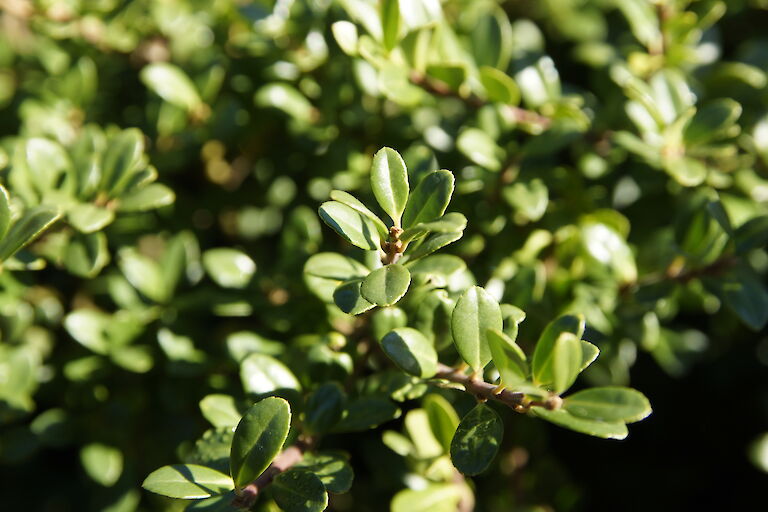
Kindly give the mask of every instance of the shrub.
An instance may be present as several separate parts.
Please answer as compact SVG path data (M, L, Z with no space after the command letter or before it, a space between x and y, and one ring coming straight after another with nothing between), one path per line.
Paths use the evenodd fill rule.
M732 436L750 440L759 434L764 380L742 393L766 352L758 334L768 321L767 260L768 120L765 97L767 47L757 28L765 15L761 1L664 0L501 2L487 0L137 1L17 1L3 3L0 15L0 259L0 475L9 485L8 507L47 510L368 510L417 511L625 509L655 503L662 491L627 497L650 468L663 482L664 462L637 470L667 429L684 430L712 403L756 410ZM587 437L625 439L628 425L651 414L650 396L658 412L632 430L646 433L644 449L610 472L627 487L579 481L572 469L618 463L632 442L592 444ZM692 483L673 508L686 508L707 488ZM759 468L768 467L763 441L756 441L751 457ZM738 357L739 339L747 342L748 363Z

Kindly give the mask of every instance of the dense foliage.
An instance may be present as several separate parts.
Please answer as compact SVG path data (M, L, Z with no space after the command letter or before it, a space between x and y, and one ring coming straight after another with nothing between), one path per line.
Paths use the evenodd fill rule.
M459 512L473 511L688 509L756 504L760 469L768 471L767 341L761 333L768 322L768 38L768 7L763 0L255 0L3 0L0 4L0 469L4 510L197 510Z

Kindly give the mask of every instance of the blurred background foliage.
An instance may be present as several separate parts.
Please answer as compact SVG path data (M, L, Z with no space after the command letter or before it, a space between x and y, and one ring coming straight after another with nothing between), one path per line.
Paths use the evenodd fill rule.
M306 390L327 379L346 380L356 358L353 318L316 298L300 276L307 258L325 249L363 257L318 222L317 207L334 188L371 200L368 176L373 153L384 145L399 149L414 177L436 168L450 169L458 180L451 208L470 220L463 239L447 249L466 261L474 279L497 297L528 312L519 337L531 341L547 322L564 311L585 313L590 339L603 353L585 377L596 384L631 384L649 397L656 412L621 443L595 440L508 412L504 447L494 470L476 479L477 510L700 510L760 506L768 459L768 423L766 245L768 237L768 4L762 0L514 0L416 0L400 2L397 22L381 20L378 2L363 0L2 0L0 6L0 176L9 196L3 215L14 222L0 255L0 481L7 510L174 510L182 505L140 492L139 483L149 471L180 458L208 428L197 403L212 392L242 399L256 391L244 358L254 352L285 363ZM418 485L424 469L382 445L380 430L328 437L328 446L349 450L357 478L351 493L332 498L331 510L385 510L397 491Z

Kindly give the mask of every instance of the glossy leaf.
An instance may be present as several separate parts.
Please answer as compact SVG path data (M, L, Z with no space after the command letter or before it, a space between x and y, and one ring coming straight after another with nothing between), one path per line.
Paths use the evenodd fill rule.
M452 405L444 398L440 395L436 394L429 394L423 400L422 405L427 414L428 419L431 431L443 448L445 453L449 453L452 439L460 421L458 416Z
M333 299L335 304L344 312L351 315L358 315L375 307L375 305L364 298L361 290L363 283L363 279L357 279L343 283L336 288L333 293Z
M304 417L304 425L311 432L323 434L332 429L341 418L343 413L346 397L343 391L337 383L326 383L321 385L308 396L306 403Z
M482 288L475 286L466 291L458 300L452 314L451 321L451 329L456 347L463 360L475 371L481 371L491 359L491 353L488 340L488 330L493 329L501 330L503 326L501 311L499 305L493 297Z
M203 398L199 403L200 410L205 418L215 427L236 427L242 416L233 397L221 394L211 394Z
M301 386L291 370L278 360L270 356L263 354L253 353L246 357L240 364L240 374L244 390L249 393L256 395L262 395L274 392L299 390Z
M579 370L580 372L587 368L587 367L599 357L600 351L598 347L589 342L585 340L581 340L582 355L582 359Z
M351 258L334 253L319 253L310 257L304 265L304 278L308 288L316 295L327 303L332 303L334 299L334 290L343 283L352 279L365 277L370 271L362 264Z
M373 304L380 306L390 306L398 302L405 294L410 286L411 278L410 273L407 268L399 264L390 264L379 268L370 273L363 281L361 287L361 294L365 299Z
M452 173L446 170L438 170L425 175L420 181L409 198L403 214L403 228L409 228L421 223L433 221L443 215L450 201L454 187L454 177Z
M202 101L193 83L183 70L174 65L164 62L155 62L142 69L140 76L143 82L159 96L164 100L188 111L193 111L199 108Z
M256 270L256 264L249 256L238 250L230 248L215 248L204 251L202 259L203 265L208 275L219 285L226 288L243 288L247 286Z
M384 47L388 50L393 49L398 43L400 27L400 11L399 0L382 0L380 3L383 40Z
M504 430L503 422L497 413L486 404L478 404L467 415L463 417L452 440L450 450L451 459L455 467L462 473L469 476L477 475L483 472L490 466L500 447Z
M406 250L406 254L411 262L412 261L427 256L440 249L458 240L463 236L463 232L451 232L447 233L440 233L429 236L413 248L412 250L410 244L408 249Z
M540 407L534 407L530 410L532 414L557 425L578 432L606 439L616 439L620 440L626 438L628 434L627 428L625 423L619 421L615 422L606 422L593 420L577 417L562 409L550 411Z
M391 331L381 339L381 348L399 368L412 375L423 378L430 378L437 372L437 354L433 345L425 336L415 329L407 327L402 327Z
M165 466L151 473L142 483L142 487L151 492L173 498L188 499L201 499L227 492L233 488L232 478L225 474L207 467L191 464L179 464L170 466Z
M82 233L91 233L101 229L111 223L114 219L114 214L111 210L88 203L81 203L70 209L67 215L67 219L70 224Z
M356 25L347 21L338 21L331 24L332 33L340 48L349 56L357 56L358 33Z
M572 385L579 373L582 363L583 357L581 340L572 333L565 332L560 334L554 345L552 353L551 377L546 372L541 376L543 383L551 382L552 388L554 392L559 394L565 391Z
M292 469L276 476L271 485L273 499L284 512L321 512L328 506L328 496L325 488L319 477L310 471L299 469Z
M388 237L388 230L384 223L360 201L350 194L346 192L338 190L332 190L330 194L330 198L346 205L361 213L373 221L377 228L382 239Z
M409 198L409 186L406 166L401 156L393 149L386 147L380 150L374 155L371 173L371 186L374 194L380 206L390 217L396 226L400 226L400 221ZM397 0L391 0L390 4L397 4Z
M525 382L528 376L528 366L525 355L521 348L508 336L503 332L497 329L490 329L487 335L488 340L493 362L501 377L501 384L505 386L513 387L520 383Z
M351 244L366 250L378 250L380 246L380 239L378 231L374 222L364 215L352 208L342 203L335 201L330 201L322 204L319 210L320 218L330 227Z
M563 401L563 408L572 415L583 418L608 422L619 422L629 423L641 420L651 414L651 407L647 398L640 392L630 388L618 387L597 387L580 391L569 396Z
M301 461L294 466L297 469L301 469L312 472L319 477L328 492L337 493L344 493L350 490L352 486L354 475L353 469L345 457L335 452L320 452L318 453L306 453Z
M48 228L60 218L60 214L57 210L47 207L38 207L24 213L20 218L15 221L0 242L0 261L5 261L18 251L39 237Z
M288 402L283 399L275 397L268 397L254 404L245 414L238 424L233 438L230 456L230 470L236 487L242 487L255 479L268 467L272 460L280 451L287 437L291 418L291 412Z
M583 316L564 315L551 322L543 331L536 345L532 360L532 372L535 383L542 384L551 384L552 374L553 352L556 342L562 333L566 332L574 334L578 338L582 337L585 327L585 320Z
M174 191L165 185L157 183L153 183L143 187L129 192L120 196L117 206L118 211L125 212L135 212L148 211L172 204L175 200L175 195Z

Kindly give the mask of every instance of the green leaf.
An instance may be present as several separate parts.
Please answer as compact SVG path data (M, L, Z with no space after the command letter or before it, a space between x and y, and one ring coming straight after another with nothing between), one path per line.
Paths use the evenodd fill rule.
M361 278L343 283L336 288L333 293L333 299L335 304L344 312L351 315L358 315L375 307L375 305L364 298L361 291L363 281Z
M346 192L338 190L332 190L330 194L330 198L346 205L361 213L374 222L379 232L381 238L385 238L388 236L389 232L383 221L366 207L365 205L352 195Z
M308 288L317 296L326 303L334 303L334 292L338 286L347 281L357 278L362 278L368 275L369 269L362 264L351 258L335 253L318 253L310 257L304 265L304 278Z
M701 161L684 155L683 157L670 159L664 161L664 170L680 184L687 187L694 187L703 183L706 178L708 172L706 167Z
M551 378L545 373L543 377L544 381L552 383L552 387L554 392L559 394L565 391L572 385L579 373L583 358L581 344L581 340L576 336L571 333L562 332L556 341L552 353Z
M425 460L434 459L444 454L443 447L434 435L431 429L427 413L424 409L417 408L409 411L404 418L404 423L406 431L413 445L413 450L412 454L415 458Z
M67 215L68 222L79 231L83 233L91 233L100 230L109 224L114 220L114 211L88 203L81 203L70 209Z
M256 270L256 265L252 259L241 251L230 248L214 248L204 252L202 257L203 265L208 275L219 285L226 288L245 288L249 283Z
M390 264L379 268L370 273L363 281L361 287L361 293L364 298L375 305L382 306L390 306L398 302L406 293L410 285L411 280L410 273L407 268L399 264Z
M501 312L499 305L493 297L481 287L475 286L468 289L458 300L452 314L451 321L451 329L456 347L463 360L477 372L481 371L491 359L491 353L488 341L488 329L495 329L500 330L504 327Z
M305 124L309 124L313 123L317 116L316 110L303 93L290 85L285 83L278 82L266 84L257 91L254 96L254 101L257 106L262 107L272 107L280 110L292 118L297 122Z
M652 411L649 401L643 394L636 390L629 388L612 386L592 388L577 392L567 397L563 403L563 408L574 416L582 418L608 422L620 422L629 423L639 421L648 416Z
M513 387L526 381L528 376L528 366L525 355L521 348L508 336L500 330L496 329L491 329L488 333L488 340L493 362L497 369L501 377L501 384L509 387Z
M684 129L683 139L686 145L704 144L725 134L736 122L741 115L742 111L741 105L737 102L729 98L722 98L708 103L699 109Z
M322 220L330 227L351 244L366 250L379 250L380 246L380 239L378 231L374 222L364 215L352 208L342 203L335 201L330 201L322 204L319 210L319 214Z
M437 170L429 173L422 178L409 198L403 214L403 227L407 229L421 223L429 222L437 219L443 215L451 199L454 188L454 175L448 170Z
M581 340L582 355L582 359L580 367L579 372L581 372L587 368L590 364L596 360L599 355L600 351L598 347L591 343L585 340Z
M508 16L499 7L484 12L474 23L470 38L473 55L478 66L491 66L506 69L512 53L512 29Z
M240 510L232 505L237 496L234 491L230 491L230 492L208 498L195 501L190 504L186 507L185 512L235 512Z
M540 220L545 213L549 202L549 192L544 182L540 179L536 178L527 183L523 182L518 182L503 189L503 196L507 203L515 209L516 214L515 219L518 223L533 222Z
M319 477L310 471L299 469L292 469L276 476L271 485L273 499L284 512L322 512L328 506L328 496L325 488Z
M140 212L152 210L172 204L175 200L175 195L174 191L165 185L157 183L153 183L148 185L121 195L117 204L117 210L121 212Z
M399 226L401 218L409 197L409 186L406 166L401 156L393 149L384 147L374 155L371 173L371 186L374 194L379 204L392 220L395 226ZM394 0L390 3L398 3Z
M339 46L345 54L353 57L357 55L358 33L356 25L348 21L337 21L332 24L331 27L333 35Z
M407 326L407 317L404 311L397 307L386 307L378 310L371 316L371 323L373 332L375 339L379 341L390 331L397 328Z
M456 142L457 148L468 158L476 164L484 168L495 172L500 170L502 165L501 157L503 156L503 151L488 133L477 128L466 128L460 133Z
M207 467L191 464L177 464L163 467L151 473L142 483L142 487L151 492L173 498L186 499L200 499L224 493L233 489L233 481L229 476Z
M200 108L202 101L193 83L183 70L172 64L164 62L157 62L148 65L141 70L140 77L144 84L164 100L190 112Z
M98 443L92 443L83 447L80 452L80 461L89 477L99 484L105 487L111 487L118 481L123 471L123 454L119 449Z
M0 241L4 238L10 228L12 217L10 206L10 200L6 188L0 185Z
M426 70L428 76L432 79L444 83L451 91L459 91L462 86L467 79L468 70L465 64L461 63L453 64L430 64Z
M459 424L459 418L454 408L447 400L440 395L432 393L426 396L422 402L422 406L426 411L431 431L442 446L446 454L450 452L450 446L455 432Z
M478 404L463 418L459 424L451 443L450 450L451 459L455 467L462 473L469 476L478 475L488 468L499 450L503 435L504 428L502 420L496 412L485 404Z
M64 256L64 264L68 271L78 276L90 278L95 277L110 261L107 238L104 232L98 232L87 234L74 234L67 245Z
M530 412L536 416L562 427L582 433L606 439L615 439L620 440L626 438L628 433L626 425L622 422L606 422L593 420L577 417L562 409L550 411L540 407L533 407Z
M228 395L218 394L211 394L203 398L199 403L200 410L205 418L215 427L236 427L242 416L233 397Z
M122 248L118 254L118 263L121 270L129 282L139 291L148 298L156 302L163 303L168 299L168 291L165 285L161 269L158 263L132 248Z
M519 88L513 79L501 70L487 66L482 66L479 70L480 81L484 88L487 96L490 101L511 105L518 105L521 97Z
M745 323L752 329L756 331L763 329L768 322L768 292L757 273L746 264L742 264L730 270L722 276L715 278L706 278L703 283L714 293Z
M440 233L429 236L417 245L413 245L413 250L410 244L405 254L408 256L410 262L428 255L458 240L463 236L463 232L451 232L449 233Z
M426 488L417 490L407 489L398 492L392 500L390 508L391 512L455 512L462 496L462 492L461 488L453 484L437 484L429 483Z
M397 44L399 40L400 24L400 13L399 0L381 0L380 4L383 41L384 46L388 52L393 49Z
M745 254L754 249L764 247L768 244L768 216L761 216L750 219L735 230L734 235L736 246L736 253L740 255Z
M463 214L457 213L448 213L431 222L420 223L407 229L400 235L400 239L404 242L408 242L414 238L421 236L427 233L448 233L461 232L466 228L467 222L466 218Z
M241 362L240 369L241 380L245 391L255 395L262 395L275 392L295 391L301 389L299 382L289 368L273 357L263 354L252 353Z
M333 432L357 432L371 429L377 427L383 423L399 417L401 411L393 402L385 398L374 396L362 396L358 398L348 400L341 421L333 428Z
M407 327L402 327L391 331L381 339L381 346L384 352L405 372L420 378L430 378L436 373L438 358L434 346L425 336L415 329Z
M57 209L42 206L27 211L18 219L13 224L7 232L5 236L0 242L0 261L5 261L18 251L36 239L48 228L61 217Z
M333 452L322 452L318 453L306 453L301 461L294 466L294 468L309 471L319 477L328 492L337 493L344 493L349 491L352 485L354 476L353 469L345 458Z
M637 269L633 253L623 237L612 227L604 223L588 222L582 226L582 240L587 254L597 263L605 266L623 283L633 283L637 278Z
M331 430L341 418L343 413L346 397L344 392L338 384L329 382L321 385L308 396L306 403L304 417L304 422L305 428L314 433L323 434Z
M581 315L576 316L568 315L564 315L551 322L543 331L536 345L532 360L532 373L536 384L551 384L553 352L557 340L563 332L568 332L573 334L578 338L582 337L585 327L585 318Z
M230 456L230 470L236 487L242 487L254 480L267 468L274 458L281 450L289 431L291 416L290 406L286 400L276 397L268 397L254 404L245 414L238 424L233 438Z
M108 192L112 198L121 193L122 189L140 168L143 164L144 148L144 136L140 130L132 128L120 132L110 139L102 156L101 165L101 181L100 188Z

